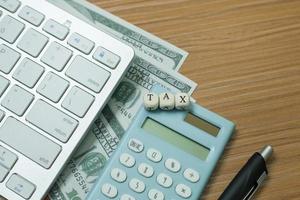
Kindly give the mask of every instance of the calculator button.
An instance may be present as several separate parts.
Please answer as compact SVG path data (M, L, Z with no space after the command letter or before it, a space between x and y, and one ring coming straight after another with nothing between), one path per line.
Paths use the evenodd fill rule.
M155 189L151 189L148 194L149 199L152 200L164 200L164 194L161 192Z
M8 169L11 169L17 160L17 156L13 153L5 148L1 146L0 147L0 165L1 165Z
M173 183L173 181L171 177L163 173L162 173L157 176L157 180L158 184L166 188L172 187L171 186Z
M160 162L162 158L162 155L158 150L151 148L147 151L147 158L152 161L155 162Z
M183 174L186 179L191 182L195 183L199 181L200 177L198 172L190 168L189 168L185 170Z
M135 158L129 154L125 153L123 153L120 157L120 163L129 168L133 167L135 164Z
M19 14L19 17L32 24L36 26L39 26L41 24L45 17L43 14L28 6L24 6L21 10Z
M125 194L121 196L120 200L135 200L135 198L127 194Z
M130 149L135 152L138 153L142 152L144 148L144 146L142 142L136 139L130 139L128 143L128 145L129 149Z
M32 195L35 190L35 186L30 182L24 178L16 174L13 174L10 178L6 184L7 187L19 195L26 199L29 199Z
M141 181L141 180L134 178L129 182L129 187L134 191L138 193L141 193L145 190L145 186L144 182Z
M145 177L149 178L150 177L154 174L154 172L153 167L152 167L149 165L145 163L141 163L138 168L138 172Z
M111 177L116 181L120 183L121 183L125 181L127 177L126 173L122 170L117 168L113 168L115 169L112 169L111 173Z
M110 184L107 183L103 185L101 189L101 192L106 196L110 198L115 198L117 196L118 192L117 188L114 186Z
M172 172L176 172L180 171L181 167L181 164L179 163L180 162L174 159L170 158L166 160L165 163L165 167Z
M0 0L0 7L1 7L11 12L16 12L16 11L19 7L21 4L22 3L18 0Z
M190 188L187 186L183 184L179 184L177 185L175 190L178 195L183 198L188 198L190 197L192 193Z
M69 32L69 28L51 19L49 19L45 24L43 28L44 31L53 36L57 38L57 39L64 40Z

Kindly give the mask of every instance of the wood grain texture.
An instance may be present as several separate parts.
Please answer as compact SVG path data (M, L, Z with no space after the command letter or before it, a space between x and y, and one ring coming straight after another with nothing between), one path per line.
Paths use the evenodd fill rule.
M300 0L196 0L192 1L184 0L157 0L153 1L145 0L90 0L91 2L136 25L188 51L190 55L180 71L182 73L199 84L199 88L195 92L193 96L202 105L234 121L237 125L237 130L214 174L202 199L207 200L215 200L233 177L254 151L258 150L266 144L274 145L275 153L269 164L270 175L267 182L254 199L265 200L300 200L300 39Z

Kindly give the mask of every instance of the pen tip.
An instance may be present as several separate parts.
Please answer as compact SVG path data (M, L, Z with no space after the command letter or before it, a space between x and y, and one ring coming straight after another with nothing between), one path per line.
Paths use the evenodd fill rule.
M264 159L266 161L267 161L273 152L273 150L272 146L268 145L266 146L259 152Z

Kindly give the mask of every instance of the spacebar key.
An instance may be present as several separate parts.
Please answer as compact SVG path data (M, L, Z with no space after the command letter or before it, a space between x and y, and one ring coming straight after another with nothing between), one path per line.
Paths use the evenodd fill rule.
M0 129L0 140L13 148L29 158L39 164L43 167L48 169L52 164L60 152L61 151L61 147L55 143L50 140L21 122L12 117L8 117L4 124Z

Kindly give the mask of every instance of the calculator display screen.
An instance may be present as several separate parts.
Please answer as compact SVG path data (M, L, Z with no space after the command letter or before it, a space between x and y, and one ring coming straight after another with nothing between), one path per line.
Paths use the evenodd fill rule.
M202 160L206 160L207 157L210 151L208 148L188 138L158 122L150 118L146 118L146 119L143 124L142 127L147 133L154 135L167 142L175 146L192 155Z

